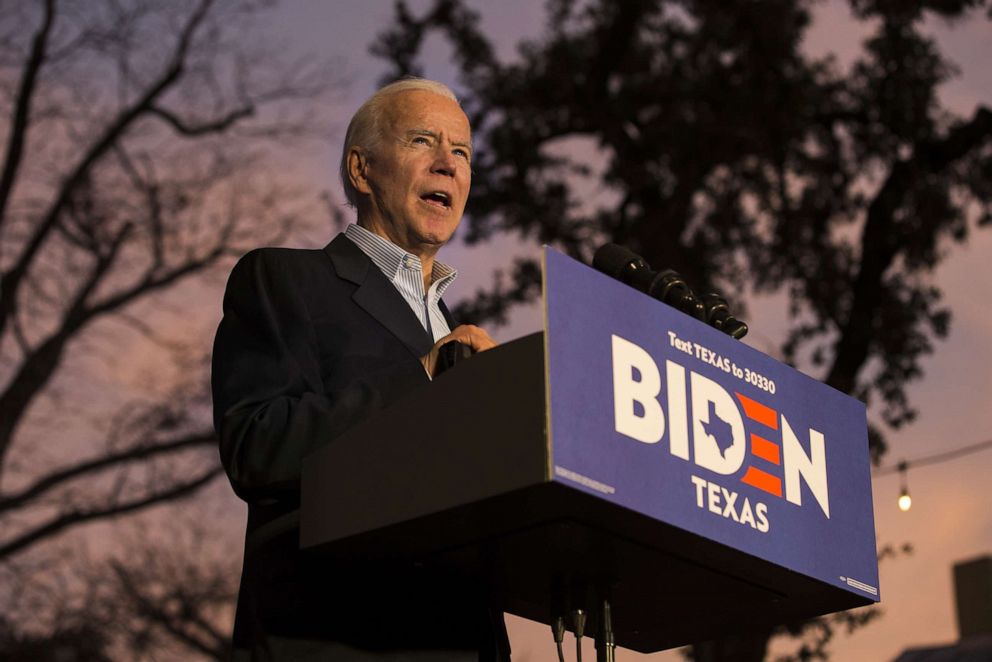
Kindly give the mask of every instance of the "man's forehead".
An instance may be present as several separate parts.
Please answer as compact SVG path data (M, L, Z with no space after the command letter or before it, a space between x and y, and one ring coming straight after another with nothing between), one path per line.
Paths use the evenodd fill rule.
M387 113L390 123L395 130L405 133L411 131L445 132L451 134L449 139L471 142L471 128L464 112L454 100L425 90L409 90L393 95L389 102Z

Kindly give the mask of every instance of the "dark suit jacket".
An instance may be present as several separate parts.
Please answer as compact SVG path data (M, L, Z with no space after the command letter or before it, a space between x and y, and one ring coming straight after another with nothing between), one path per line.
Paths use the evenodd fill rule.
M419 360L434 344L403 298L370 259L342 234L322 250L258 249L241 258L230 276L224 301L224 315L215 340L212 379L215 419L222 461L235 492L249 504L245 558L234 632L235 655L249 659L293 658L347 660L398 660L397 651L479 650L479 660L510 659L502 615L489 609L482 591L420 568L338 567L298 549L297 511L302 458L409 392L430 385ZM425 412L422 420L413 422L427 429L435 412ZM360 508L360 503L342 503L339 508ZM464 659L453 654L436 659Z

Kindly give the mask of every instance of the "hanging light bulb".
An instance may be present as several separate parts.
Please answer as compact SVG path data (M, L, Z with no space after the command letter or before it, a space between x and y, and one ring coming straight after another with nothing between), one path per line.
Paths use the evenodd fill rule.
M906 473L908 467L907 462L903 461L898 464L898 470L900 474L901 484L900 494L898 498L898 506L901 511L905 512L911 509L912 503L912 499L909 493L908 489Z
M898 506L901 511L906 511L910 510L912 503L912 499L905 486L902 490L898 499Z

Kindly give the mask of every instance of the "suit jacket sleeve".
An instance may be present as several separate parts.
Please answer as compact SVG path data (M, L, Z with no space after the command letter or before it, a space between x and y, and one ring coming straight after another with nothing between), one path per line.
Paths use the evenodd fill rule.
M290 251L259 250L248 254L234 268L225 293L224 314L214 345L212 379L215 425L219 436L221 459L236 493L246 501L263 503L298 499L301 464L305 456L406 393L429 382L420 362L409 350L383 370L381 365L336 387L325 389L325 374L340 357L320 355L307 303L306 287L321 289L312 271L306 274ZM348 297L340 297L341 315L352 314L355 306Z

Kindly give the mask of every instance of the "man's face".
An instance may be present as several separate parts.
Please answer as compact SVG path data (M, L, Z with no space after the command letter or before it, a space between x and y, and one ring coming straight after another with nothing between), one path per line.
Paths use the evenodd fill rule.
M431 92L416 90L396 94L389 101L384 114L379 142L370 153L363 153L364 161L352 153L350 163L353 183L360 192L368 195L361 219L364 226L412 253L431 256L451 238L461 219L470 189L471 132L468 119L455 101Z

